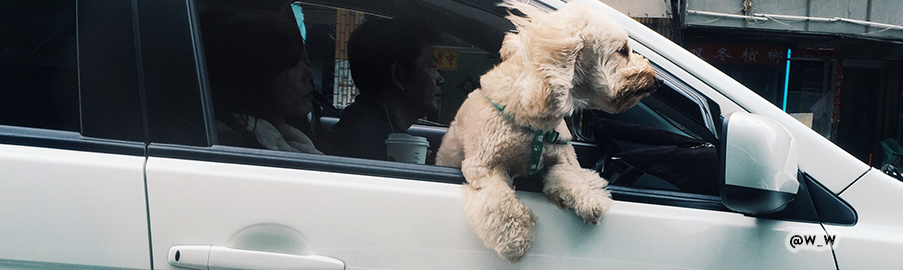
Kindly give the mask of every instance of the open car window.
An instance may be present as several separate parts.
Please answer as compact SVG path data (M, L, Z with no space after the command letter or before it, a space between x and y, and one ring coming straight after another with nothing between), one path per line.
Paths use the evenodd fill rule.
M469 91L479 86L479 77L499 62L498 50L505 32L513 27L503 17L507 12L491 3L454 1L408 1L388 3L365 1L294 1L265 7L296 23L298 35L302 36L305 52L301 61L312 70L309 82L321 97L299 129L306 133L328 157L305 157L301 160L329 160L331 166L322 167L325 163L317 161L319 170L342 171L393 177L401 170L406 171L406 178L432 181L440 174L448 181L458 181L460 170L434 166L413 166L380 160L350 159L333 156L320 145L321 140L333 136L331 129L338 121L343 109L353 102L358 94L348 68L346 43L355 26L364 20L378 18L415 18L424 20L443 34L442 42L433 46L438 67L443 78L441 107L438 112L425 117L409 128L408 133L428 138L430 152L436 153L449 124ZM717 150L721 118L718 105L652 63L665 85L632 109L619 114L610 114L599 111L578 112L569 121L575 139L573 143L582 167L596 170L616 188L626 187L630 194L643 194L646 190L670 199L679 194L717 195L719 167ZM282 160L293 155L254 150L249 153L263 157L272 156ZM518 190L531 190L530 185L515 181ZM641 142L642 138L651 138L656 142ZM716 202L717 196L704 196ZM463 12L459 9L467 9L473 12ZM390 172L379 168L391 168Z

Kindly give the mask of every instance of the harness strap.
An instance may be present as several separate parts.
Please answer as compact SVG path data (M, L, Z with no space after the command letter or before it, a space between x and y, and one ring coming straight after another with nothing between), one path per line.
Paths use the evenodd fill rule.
M561 140L559 133L553 130L546 132L541 130L537 130L529 127L523 127L534 132L534 136L529 158L529 169L527 175L529 177L533 177L545 174L546 168L540 168L541 159L545 143L549 143L563 145L569 144L569 140ZM503 115L511 119L511 116L504 112L505 107L493 102L489 97L484 95L485 98Z

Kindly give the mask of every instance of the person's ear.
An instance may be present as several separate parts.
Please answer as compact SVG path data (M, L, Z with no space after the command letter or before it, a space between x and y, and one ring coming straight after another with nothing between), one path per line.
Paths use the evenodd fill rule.
M404 90L404 86L403 83L405 76L404 71L402 67L399 63L393 63L390 67L390 76L391 82L396 88Z

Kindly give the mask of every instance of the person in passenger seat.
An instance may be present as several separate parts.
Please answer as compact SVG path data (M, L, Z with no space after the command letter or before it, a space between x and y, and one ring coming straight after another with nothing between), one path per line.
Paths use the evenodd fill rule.
M444 80L437 70L437 64L432 45L440 40L439 32L425 26L424 22L400 19L388 19L374 18L366 21L355 29L348 41L348 55L352 78L360 93L352 104L346 108L339 122L333 126L329 154L352 157L387 160L385 141L390 133L405 133L411 125L421 118L438 111L442 84Z
M305 51L303 41L295 23L275 12L254 9L240 10L228 8L218 8L201 14L202 32L217 129L219 144L225 145L318 154L322 154L314 145L313 141L300 129L310 130L309 124L293 126L288 123L290 119L306 119L311 110L313 87L311 80L314 72L301 61Z

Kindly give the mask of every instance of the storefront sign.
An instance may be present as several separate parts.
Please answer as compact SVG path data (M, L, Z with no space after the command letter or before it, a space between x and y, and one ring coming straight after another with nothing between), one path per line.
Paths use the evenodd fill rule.
M693 54L712 64L733 64L756 65L778 65L785 64L787 59L787 48L776 46L755 45L733 44L699 43L690 43L685 47Z

